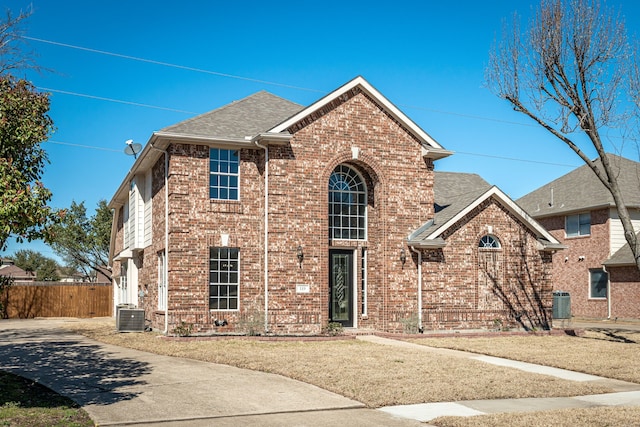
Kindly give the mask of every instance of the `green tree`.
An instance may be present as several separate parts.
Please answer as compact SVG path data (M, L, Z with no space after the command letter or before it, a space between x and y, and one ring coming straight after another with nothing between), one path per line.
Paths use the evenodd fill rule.
M626 240L640 270L640 247L629 213L622 197L615 166L610 163L604 145L608 133L618 129L621 135L638 132L630 118L637 115L637 108L640 104L640 75L634 40L629 38L623 18L620 13L608 8L597 0L541 0L539 7L526 29L521 31L516 15L512 25L506 25L503 37L491 52L486 74L487 84L496 95L510 103L517 112L523 113L570 148L588 165L612 196L622 223ZM588 156L588 151L595 150L602 166Z
M99 272L111 278L111 272L107 269L109 252L112 220L112 213L105 200L99 200L94 216L88 217L84 202L78 203L73 201L70 208L66 210L66 215L60 222L51 228L51 240L49 244L59 256L63 259L67 266L72 267L88 276L92 276Z
M44 256L38 252L31 250L17 250L12 257L12 258L16 266L21 268L26 271L36 273L36 280L41 281L60 281L60 276L58 272L60 267L55 260Z

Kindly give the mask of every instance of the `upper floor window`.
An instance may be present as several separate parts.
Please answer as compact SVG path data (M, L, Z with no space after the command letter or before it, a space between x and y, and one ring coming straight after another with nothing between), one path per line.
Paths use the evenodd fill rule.
M498 249L500 248L500 244L499 240L495 237L491 235L484 235L480 240L479 244L479 248L484 249Z
M364 182L361 176L353 169L345 165L338 165L331 175L329 181L329 235L331 239L345 239L362 240L366 239L366 222L367 190Z
M582 213L580 214L570 215L566 217L565 225L566 237L572 237L590 235L590 213Z
M221 200L239 200L239 154L238 150L234 150L211 148L210 151L210 198Z

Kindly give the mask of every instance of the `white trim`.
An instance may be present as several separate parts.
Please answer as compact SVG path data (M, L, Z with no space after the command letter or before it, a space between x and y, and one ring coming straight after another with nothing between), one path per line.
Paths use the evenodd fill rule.
M376 101L384 110L405 127L422 142L427 144L433 148L444 149L437 142L372 86L362 77L358 76L352 80L314 103L280 124L268 131L270 133L280 133L299 121L310 115L354 88L359 87L365 93Z
M530 216L504 193L498 187L493 186L464 209L445 223L440 226L424 240L434 240L437 238L450 227L456 223L487 199L491 197L495 197L513 214L526 224L533 230L552 244L559 244L560 242L556 239L534 219Z

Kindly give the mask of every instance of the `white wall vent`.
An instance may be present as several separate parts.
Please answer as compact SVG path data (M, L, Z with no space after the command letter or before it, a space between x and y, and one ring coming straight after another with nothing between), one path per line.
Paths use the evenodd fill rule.
M144 332L145 328L145 313L143 309L123 308L119 308L116 321L117 325L117 331L122 332Z

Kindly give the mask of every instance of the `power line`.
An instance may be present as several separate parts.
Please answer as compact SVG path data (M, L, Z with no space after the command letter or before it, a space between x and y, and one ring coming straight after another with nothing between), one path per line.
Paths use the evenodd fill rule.
M111 56L126 59L174 68L197 72L219 76L238 79L258 83L271 85L300 90L324 93L325 92L319 90L280 83L229 74L186 66L159 61L143 58L111 52L94 49L37 38L26 36L21 36L25 39L74 49Z
M109 148L94 146L77 144L65 142L55 141L51 140L44 141L44 142L53 144L70 146L75 147L91 149L98 150L113 152L122 152L122 150L113 149Z
M276 82L225 73L186 66L133 56L90 48L27 36L23 36L23 38L34 41L79 50L136 61L202 73L224 77L238 79L258 83L311 92L326 94L326 91ZM397 104L401 107L433 112L440 114L444 114L481 120L497 122L516 125L536 127L536 124L509 121L505 120L474 115L446 111L411 105ZM52 89L48 89L50 91L103 100L133 105L179 112L197 114L191 112L130 102L106 98L97 97Z
M174 109L173 108L156 106L148 104L138 103L131 101L127 101L85 94L55 89L43 87L37 87L39 90L63 94L81 97L124 104L148 108L157 109L181 113L190 114L200 114L198 113L184 110Z

